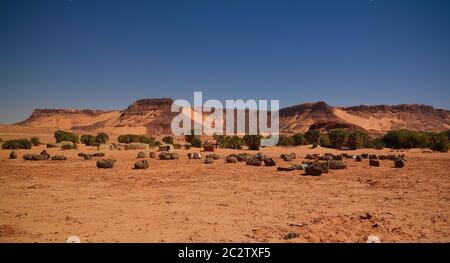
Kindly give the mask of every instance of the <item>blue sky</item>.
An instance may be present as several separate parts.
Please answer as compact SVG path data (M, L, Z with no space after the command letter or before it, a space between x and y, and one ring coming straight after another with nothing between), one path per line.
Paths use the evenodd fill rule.
M0 123L8 123L24 120L34 108L68 108L123 109L137 99L151 97L167 97L192 100L194 91L203 91L204 99L279 99L282 106L321 100L336 105L420 103L450 109L450 0L317 0L313 1L191 0L178 1L52 0L29 1L19 0L0 0Z

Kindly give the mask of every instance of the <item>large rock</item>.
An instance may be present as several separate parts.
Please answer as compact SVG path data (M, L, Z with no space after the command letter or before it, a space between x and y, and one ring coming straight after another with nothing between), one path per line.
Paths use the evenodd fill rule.
M193 153L188 153L187 155L188 159L193 159Z
M147 169L149 166L149 162L146 160L139 160L141 161L137 161L134 165L134 169Z
M258 159L250 159L246 161L246 165L256 166L260 166L262 165L262 161L261 161Z
M320 176L323 172L323 167L319 164L313 164L306 166L304 170L305 171L305 175L318 176Z
M303 170L303 165L290 165L292 166L284 167L277 167L277 171L288 171L299 170Z
M304 159L308 159L311 160L315 159L315 156L312 154L307 154Z
M362 162L363 157L361 155L357 155L355 159L357 163L358 162Z
M151 158L156 158L156 152L152 151L152 153L151 151L149 155L150 157Z
M16 152L15 151L11 151L10 156L9 154L9 159L16 159L18 157Z
M319 155L319 160L324 161L329 161L334 159L333 156L334 155L329 154L325 154L320 156Z
M93 156L90 154L84 154L84 159L87 160L92 160Z
M138 152L137 154L137 158L145 158L146 156L147 155L143 152Z
M26 160L36 161L40 160L44 160L42 155L38 154L25 154L24 156L23 154L23 159Z
M293 160L292 156L290 155L292 154L281 154L280 158L287 162L289 162Z
M214 162L214 158L210 157L212 156L208 156L205 158L205 162L203 163L208 164L212 164Z
M275 161L271 158L265 158L264 161L265 166L274 166L276 165Z
M377 156L373 154L369 154L368 158L370 159L374 159L376 160L379 158Z
M236 163L238 162L237 158L233 155L230 155L226 157L226 162L229 163Z
M104 159L97 161L97 163L96 164L98 168L106 169L110 168L114 168L113 167L115 163L115 160L109 159Z
M380 161L377 159L369 159L369 164L370 166L379 167L380 165Z
M96 152L98 153L95 153L94 152L93 157L104 157L105 155L105 154L101 152Z
M214 153L212 154L210 154L206 155L206 158L208 158L208 157L213 159L216 160L220 159L220 156L218 154Z
M347 167L346 163L344 161L340 160L330 160L332 161L328 161L328 165L329 169L335 170L338 169L346 169Z
M63 155L56 155L52 157L51 160L55 160L60 161L67 160L67 157Z
M193 153L193 157L191 158L196 159L202 159L202 154L197 152L195 153Z
M47 153L46 150L42 150L44 151L41 151L40 155L41 155L43 160L49 160L51 156L49 156L51 155Z
M393 160L394 162L395 168L403 168L405 166L405 162L402 158L398 157Z
M161 152L159 155L159 159L162 160L172 160L179 159L179 154L175 152Z

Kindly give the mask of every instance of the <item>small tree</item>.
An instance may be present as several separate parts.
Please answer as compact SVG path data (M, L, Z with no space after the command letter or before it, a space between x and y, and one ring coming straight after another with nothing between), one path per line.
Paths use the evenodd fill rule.
M33 146L39 146L41 143L39 137L35 136L34 136L30 138L31 144L32 142Z
M367 133L357 130L353 131L352 131L348 137L347 144L350 148L354 150L362 147L366 144L369 139L370 141L370 139Z
M308 130L304 135L306 140L308 143L313 145L313 147L317 147L317 146L319 143L320 136L320 132L317 130Z
M249 150L259 150L260 146L260 144L262 136L258 134L259 135L245 135L243 138L243 140L247 146L248 146Z
M167 144L173 144L173 137L171 136L166 136L164 137L163 137L162 141Z
M57 143L64 141L70 141L74 143L78 143L79 139L77 134L72 133L60 130L57 130L54 134L54 136L56 140Z
M278 145L281 146L293 146L294 144L294 139L292 137L284 135L280 135L279 138Z
M195 135L195 133L193 129L192 129L190 133L190 134L185 135L185 138L186 142L190 143L192 147L194 147L198 148L202 147L202 143L201 138L199 135Z
M331 142L332 146L336 149L340 149L341 148L346 144L349 134L349 132L343 129L334 129L328 132Z
M297 133L292 136L293 141L293 145L297 146L305 144L306 140L304 135L300 133Z
M83 135L80 137L80 141L87 146L94 146L96 142L96 137L95 137L91 135Z
M435 133L431 133L429 139L430 143L429 147L434 151L445 152L447 152L449 147L448 146L449 141L447 135L444 133L437 134Z
M32 147L32 143L27 139L17 139L15 140L11 140L5 141L2 145L2 149L31 149Z
M102 132L100 132L100 134L99 132L95 138L95 141L97 145L104 144L108 142L109 138L109 137L106 133Z

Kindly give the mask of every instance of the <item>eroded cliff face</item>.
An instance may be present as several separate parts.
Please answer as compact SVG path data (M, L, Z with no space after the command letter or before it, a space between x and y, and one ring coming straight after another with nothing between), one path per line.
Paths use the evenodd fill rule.
M450 110L436 109L431 106L410 104L400 105L379 105L369 106L363 105L348 107L337 107L331 106L324 102L298 104L280 110L280 132L289 134L304 132L310 129L325 131L336 128L341 128L351 130L362 130L374 135L382 134L392 129L411 129L425 131L441 131L450 129ZM171 121L178 113L170 112L173 100L169 98L152 98L138 100L124 110L118 111L86 110L56 109L36 109L29 118L17 124L32 127L48 127L64 129L71 129L93 131L99 130L118 129L123 133L130 132L135 132L151 134L170 134ZM184 114L194 116L188 109ZM203 113L203 120L209 114Z

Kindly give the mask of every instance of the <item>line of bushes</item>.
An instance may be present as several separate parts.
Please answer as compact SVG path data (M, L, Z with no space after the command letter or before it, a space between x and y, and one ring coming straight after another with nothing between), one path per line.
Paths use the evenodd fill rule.
M32 147L32 143L30 140L26 139L16 139L14 140L8 140L2 143L2 149L31 149Z
M87 146L98 146L98 145L107 143L109 141L109 137L106 133L102 132L100 134L99 132L96 136L90 135L83 135L80 137L80 141Z
M324 147L340 149L344 147L352 149L365 148L383 148L385 147L397 149L412 148L429 148L435 151L446 152L448 151L450 136L450 131L439 133L414 131L405 129L389 131L388 133L381 137L373 139L365 132L357 130L351 132L343 129L334 129L322 134L317 130L310 130L303 134L295 134L292 136L280 135L278 146L294 146L308 144L312 144L314 147L318 145Z
M160 145L161 143L154 138L153 137L149 137L142 135L130 134L126 134L124 135L120 135L118 138L118 142L121 143L144 143L149 144L150 147L155 147Z

